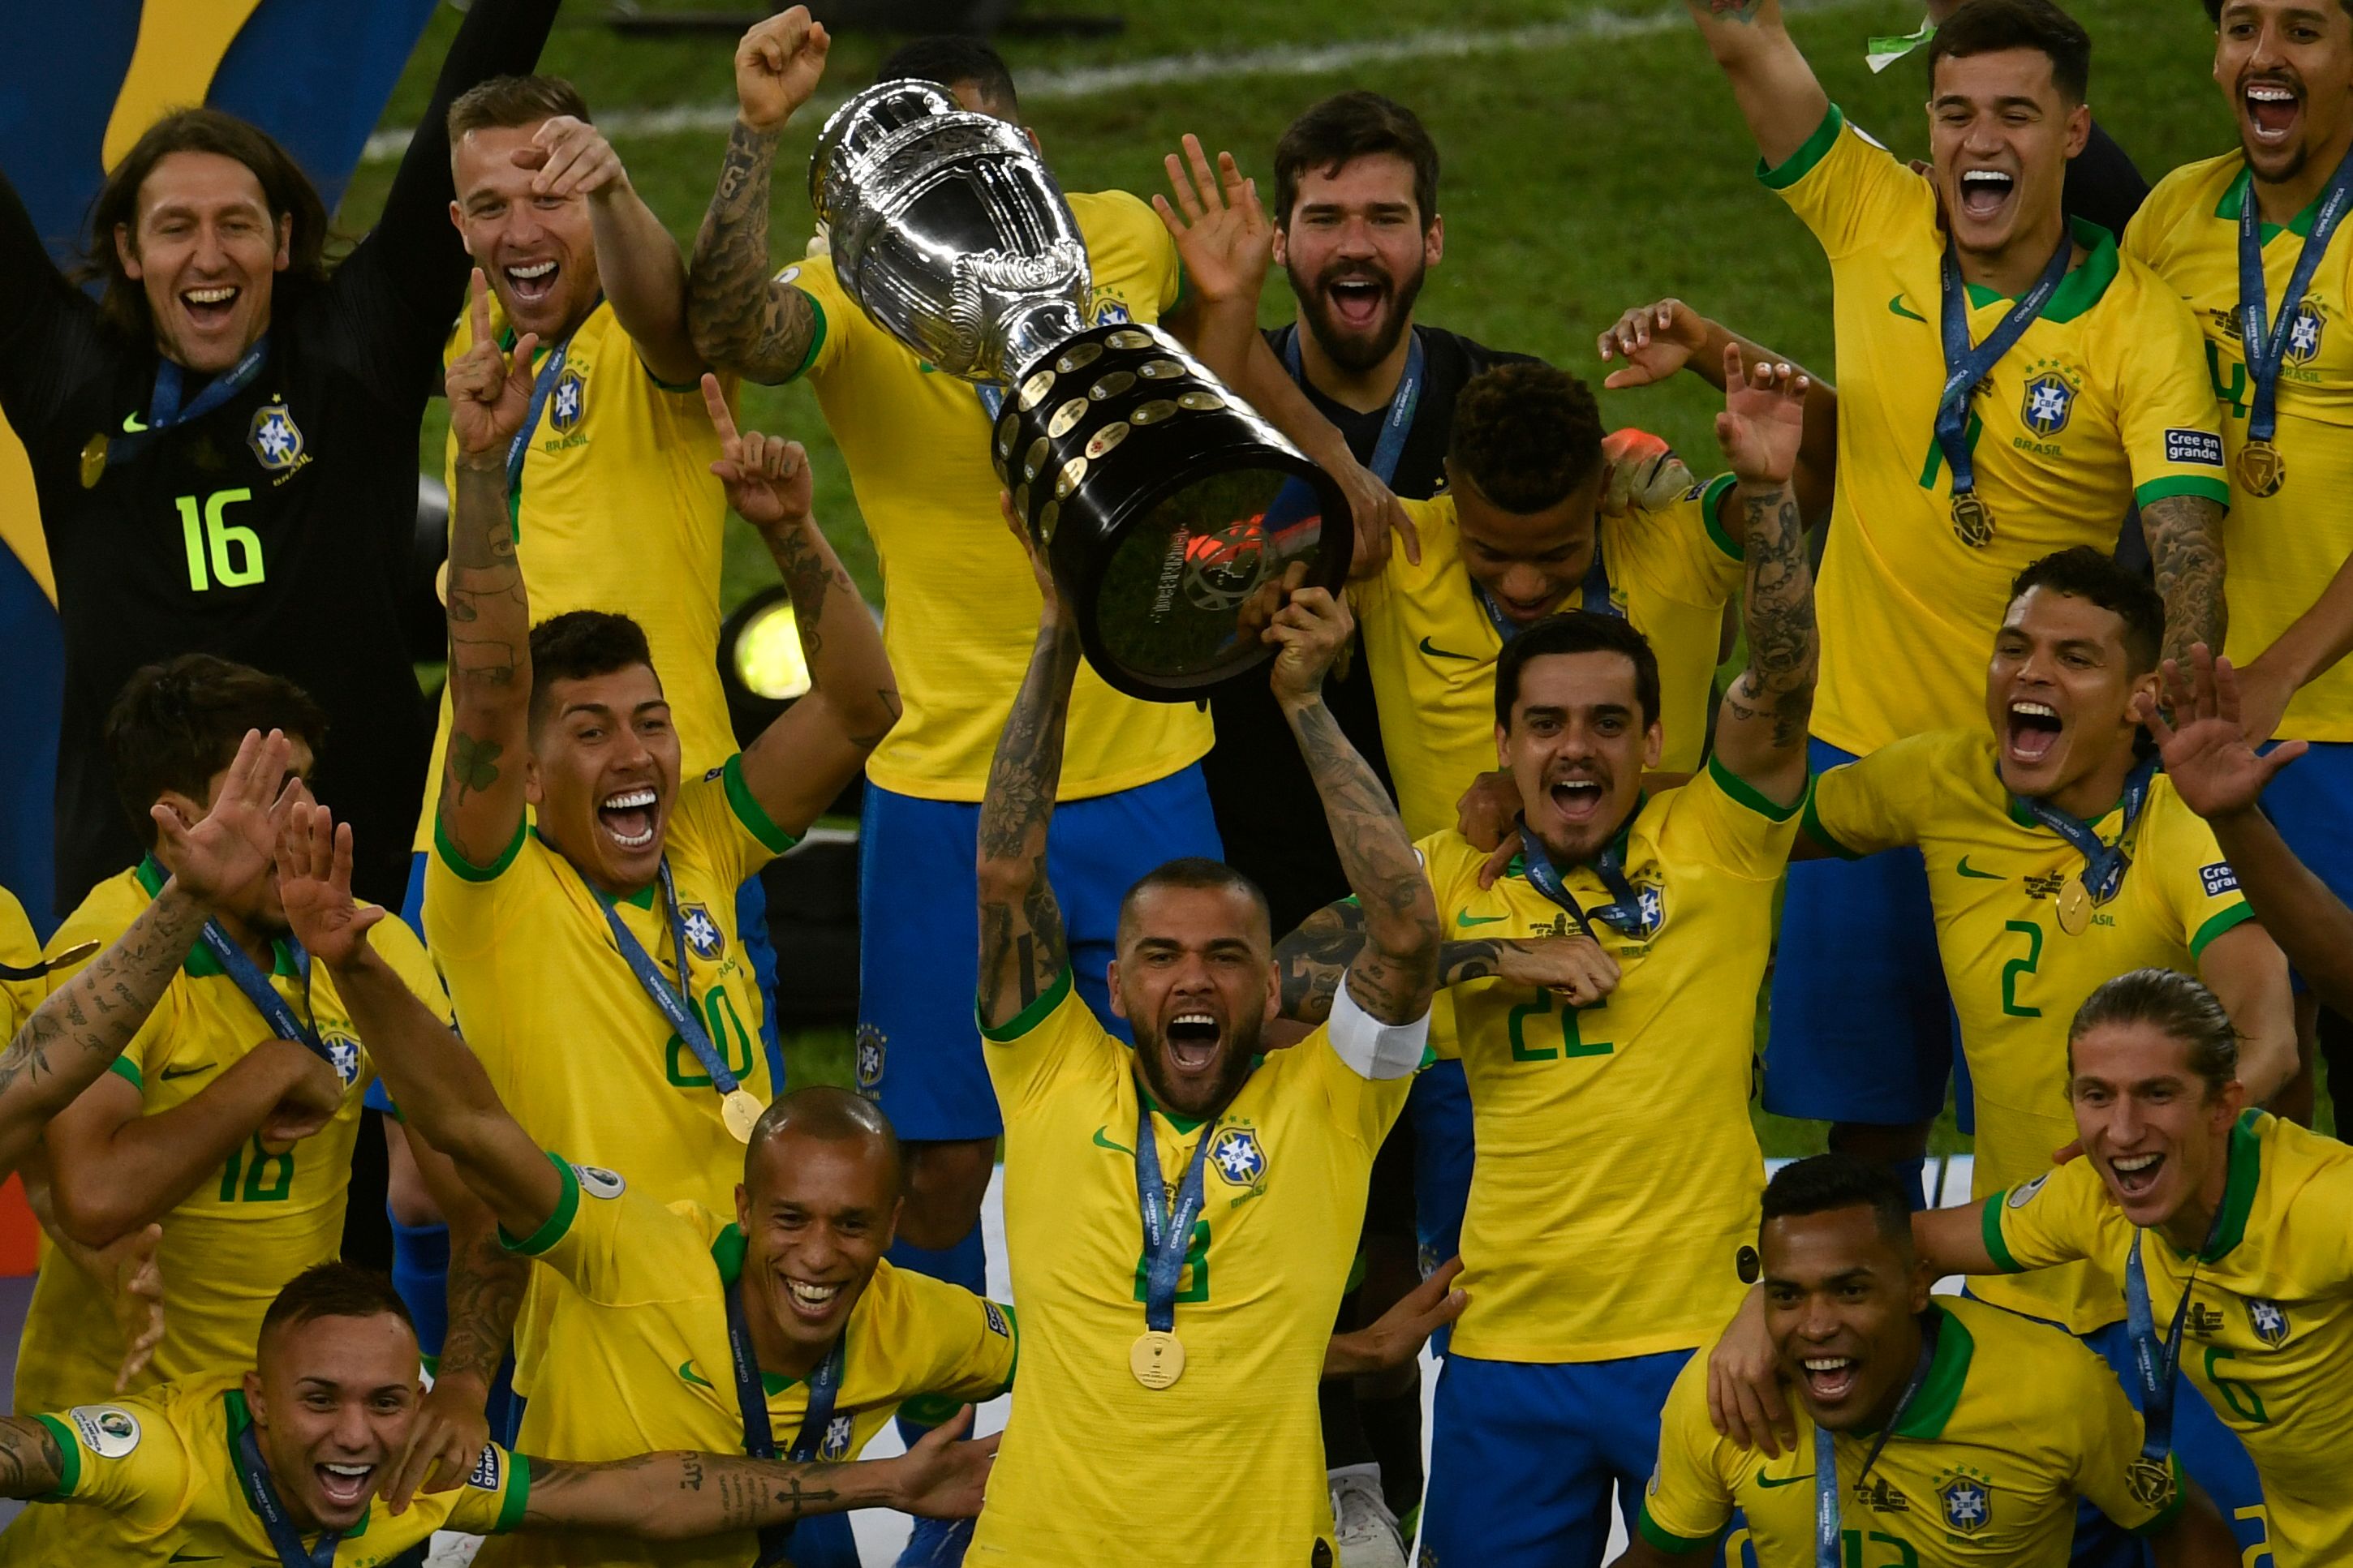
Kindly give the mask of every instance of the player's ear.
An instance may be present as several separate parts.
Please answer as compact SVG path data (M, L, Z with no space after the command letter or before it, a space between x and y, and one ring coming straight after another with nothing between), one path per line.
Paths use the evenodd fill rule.
M1110 1004L1113 1016L1124 1019L1128 1016L1124 1003L1121 984L1119 961L1115 957L1108 963L1106 972L1106 982Z
M249 1369L242 1375L243 1392L251 1420L256 1426L266 1430L269 1424L265 1401L262 1394L262 1381L257 1369Z
M2092 113L2088 103L2079 103L2073 107L2068 117L2065 142L2066 155L2070 160L2079 155L2087 144L2092 122Z
M129 225L118 224L114 229L113 237L118 259L127 278L132 280L142 279L142 273L132 228Z
M544 795L536 749L526 755L524 769L524 790L526 802L533 807L542 807L544 804Z
M740 1182L734 1189L736 1218L739 1230L748 1235L751 1229L751 1206L747 1185Z
M903 1213L904 1199L903 1194L892 1199L877 1248L878 1253L887 1253L895 1241L896 1232Z
M1278 218L1274 224L1271 240L1271 263L1277 268L1287 268L1287 214Z
M1662 762L1663 753L1663 731L1662 723L1654 718L1647 725L1644 740L1644 765L1646 770L1656 770Z
M280 216L278 225L278 246L273 260L273 270L285 271L290 266L290 244L294 219L290 213Z
M1424 266L1436 266L1442 258L1444 245L1443 223L1442 215L1433 215L1424 237Z
M1271 958L1267 967L1267 992L1261 1025L1271 1024L1280 1016L1282 1004L1281 965Z
M1930 1302L1935 1277L1935 1272L1926 1260L1915 1256L1912 1265L1909 1310L1915 1316L1926 1310Z

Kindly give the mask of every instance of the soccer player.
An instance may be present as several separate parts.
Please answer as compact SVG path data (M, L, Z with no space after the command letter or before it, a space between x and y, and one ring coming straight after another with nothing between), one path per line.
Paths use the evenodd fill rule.
M1760 1568L1813 1568L1821 1561L1900 1563L1923 1568L2063 1568L2079 1496L2149 1542L2157 1563L2235 1568L2239 1549L2216 1510L2173 1461L2145 1465L2143 1423L2108 1371L2083 1349L2001 1310L1969 1300L1936 1300L1912 1239L1908 1195L1887 1168L1833 1153L1798 1162L1777 1173L1765 1190L1757 1244L1772 1351L1805 1420L1794 1451L1772 1456L1724 1439L1709 1426L1704 1359L1695 1357L1677 1381L1662 1414L1659 1458L1632 1539L1616 1568L1661 1568L1710 1551L1737 1508L1746 1523L1726 1546L1727 1561L1744 1539Z
M691 1447L837 1461L853 1457L904 1399L919 1398L933 1424L1007 1387L1018 1350L1011 1310L882 1261L898 1206L901 1169L896 1141L878 1110L840 1089L807 1088L771 1105L752 1131L730 1209L717 1213L690 1199L669 1204L614 1170L572 1163L540 1146L501 1103L480 1063L450 1030L410 996L365 936L378 911L355 910L348 895L352 835L320 808L296 806L280 857L289 918L381 1047L401 1112L494 1215L506 1247L547 1267L574 1287L556 1297L521 1440L530 1451L568 1460L611 1460L654 1448ZM745 1563L756 1542L741 1535L695 1546L520 1542L493 1553L497 1562L617 1565ZM790 1534L790 1559L807 1568L857 1568L848 1521L836 1519ZM401 1468L386 1494L405 1503L423 1467ZM761 1536L759 1552L784 1547L783 1536Z
M2068 1093L2084 1156L1969 1208L1917 1215L1914 1224L1932 1271L2011 1272L2094 1259L2134 1294L2137 1347L2161 1388L2154 1406L2137 1373L2144 1409L2165 1405L2182 1374L2242 1440L2261 1475L2268 1538L2247 1557L2267 1554L2282 1568L2316 1568L2353 1555L2353 1510L2345 1484L2344 1458L2353 1441L2353 1254L2343 1216L2353 1210L2353 1156L2343 1144L2250 1107L2233 1022L2210 991L2174 971L2141 970L2116 977L2087 998L2070 1026Z
M807 454L796 443L736 430L714 376L702 385L723 455L713 466L734 509L761 531L788 584L815 685L738 758L682 781L678 734L643 632L626 616L581 610L534 625L512 528L507 455L533 400L534 333L502 351L490 324L486 284L476 278L471 346L450 365L448 380L458 456L448 601L452 718L425 907L427 936L462 1030L506 1106L536 1140L586 1163L625 1170L653 1196L725 1213L740 1173L742 1144L776 1087L756 1040L763 1005L734 926L736 889L814 821L897 717L897 697L872 617L812 521ZM451 1321L480 1348L503 1345L520 1280L476 1255L472 1308ZM543 1271L532 1277L516 1347L515 1389L528 1397L545 1314L555 1299ZM469 1350L477 1370L498 1351Z
M2160 183L2126 237L2126 256L2147 264L2189 304L2200 329L2231 464L2232 515L2224 541L2231 561L2228 639L2207 641L2240 667L2242 710L2253 738L2306 741L2307 760L2268 792L2264 808L2290 847L2339 898L2353 896L2353 860L2342 827L2353 803L2353 668L2300 663L2291 628L2353 552L2353 529L2331 500L2353 483L2353 451L2341 408L2353 385L2353 341L2340 325L2353 301L2346 279L2349 252L2338 229L2353 194L2353 12L2339 0L2207 0L2219 29L2212 73L2236 119L2239 148L2176 170ZM2302 997L2300 1039L2308 1057L2316 1031L2315 1004ZM2353 1101L2353 1056L2331 1079L2338 1098Z
M41 1555L22 1521L0 1537L0 1564L45 1568L58 1562L234 1562L370 1568L408 1561L441 1528L479 1534L549 1529L674 1542L788 1524L809 1514L856 1507L897 1506L970 1512L979 1503L988 1459L983 1446L942 1443L901 1458L853 1464L775 1463L714 1452L635 1453L615 1464L565 1464L484 1446L462 1483L393 1508L384 1483L416 1417L419 1349L404 1304L383 1278L332 1261L311 1268L278 1291L237 1370L162 1386L128 1399L0 1418L0 1495L45 1504L30 1519L58 1518L58 1554ZM113 1555L91 1555L100 1531ZM566 1534L565 1562L586 1537ZM135 1542L142 1558L130 1557L114 1541Z
M331 273L322 258L328 222L318 194L287 152L259 130L210 108L177 110L157 121L111 169L92 209L90 262L105 284L96 301L58 273L13 190L0 180L0 410L26 447L56 577L67 660L58 766L55 909L62 915L142 852L123 823L100 730L111 701L136 668L197 647L286 678L313 696L339 736L318 785L375 838L360 885L377 900L396 900L406 872L397 847L415 816L426 737L400 613L415 527L415 442L440 345L463 295L466 258L443 214L452 194L441 117L459 92L499 72L529 69L554 18L556 0L488 0L461 25L375 227Z
M1928 47L1930 174L1920 176L1843 120L1781 24L1779 0L1687 0L1763 153L1760 176L1811 227L1831 260L1839 331L1837 496L1822 573L1823 674L1815 763L1819 772L1921 731L1969 725L1976 712L1985 627L1998 623L2011 578L2029 563L2073 543L2113 549L2122 517L2137 501L2168 613L2167 647L2179 651L2222 625L2221 520L2229 499L2215 413L2192 323L2158 278L2116 250L2113 236L2064 217L2063 174L2088 132L2089 37L2049 0L1970 0L1944 24ZM1916 1172L1955 1053L1921 860L1909 853L1792 868L1775 973L1765 1094L1768 1110L1831 1121L1833 1145Z
M1473 1108L1478 1152L1461 1242L1467 1306L1440 1379L1422 1551L1436 1562L1599 1564L1608 1542L1612 1486L1630 1501L1656 1455L1659 1409L1684 1363L1740 1300L1736 1254L1750 1234L1763 1173L1746 1110L1757 1007L1781 871L1807 788L1806 716L1816 663L1810 576L1790 478L1799 443L1806 379L1788 365L1734 363L1717 436L1736 480L1745 567L1744 616L1752 662L1725 698L1706 768L1687 784L1648 795L1642 779L1666 746L1658 658L1626 620L1578 610L1550 616L1505 643L1494 674L1494 743L1524 801L1518 854L1491 887L1481 885L1490 853L1451 828L1419 841L1450 938L1442 958ZM1284 942L1287 1013L1314 1016L1366 914L1341 904Z
M1335 1551L1316 1421L1316 1372L1355 1251L1370 1165L1423 1057L1440 934L1428 885L1380 784L1338 731L1318 689L1353 629L1344 604L1321 588L1295 592L1263 633L1279 649L1270 676L1324 798L1331 830L1362 901L1366 944L1338 984L1329 1021L1290 1049L1257 1056L1279 997L1265 904L1251 883L1220 863L1177 858L1143 878L1125 898L1111 996L1137 1039L1131 1051L1073 994L1073 961L1047 867L1079 639L1037 546L1025 539L1043 606L1034 655L996 754L979 829L979 1022L1006 1126L1005 1208L1013 1284L1027 1329L1021 1389L969 1555L976 1563L1332 1563Z

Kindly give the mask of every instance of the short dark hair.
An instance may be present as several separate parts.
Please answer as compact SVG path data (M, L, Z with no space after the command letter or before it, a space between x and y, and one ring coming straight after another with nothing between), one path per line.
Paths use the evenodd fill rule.
M1887 1165L1835 1151L1793 1162L1772 1174L1762 1197L1760 1228L1775 1220L1828 1213L1852 1207L1869 1207L1883 1236L1909 1254L1912 1248L1911 1200L1901 1184Z
M289 152L267 132L244 120L215 109L199 107L174 110L151 125L107 175L90 208L89 247L75 281L101 283L100 317L111 331L143 348L153 342L154 326L142 283L125 273L114 236L118 226L129 232L136 253L140 191L158 164L174 153L203 153L227 157L247 167L258 180L272 226L290 217L289 264L272 284L272 319L283 320L304 294L327 278L328 217L319 192Z
M1357 158L1384 154L1398 155L1412 166L1418 221L1426 234L1438 216L1439 152L1425 127L1412 110L1379 93L1360 89L1335 94L1314 104L1291 122L1279 140L1274 156L1276 224L1287 229L1298 195L1302 174L1313 169L1330 176Z
M1576 376L1546 363L1515 362L1489 368L1468 382L1459 395L1450 431L1448 462L1456 482L1468 481L1488 500L1507 512L1525 515L1559 504L1601 471L1603 430L1598 405L1589 388Z
M773 1140L789 1133L825 1142L878 1141L886 1150L892 1174L891 1192L895 1198L902 1187L903 1160L901 1143L889 1119L879 1107L850 1090L829 1085L811 1085L787 1092L771 1103L757 1120L746 1146L747 1174L753 1155Z
M1509 730L1526 664L1536 658L1549 656L1602 652L1620 654L1634 665L1637 700L1646 724L1659 720L1661 709L1661 679L1656 655L1646 637L1623 618L1577 609L1554 615L1534 624L1506 643L1497 665L1495 679L1495 709L1498 726Z
M446 116L447 133L453 146L473 131L493 128L520 128L565 115L587 122L591 118L584 97L572 82L557 76L531 74L492 76L461 93L451 102Z
M624 614L582 609L555 616L533 626L529 637L533 682L528 722L534 734L545 716L546 705L555 681L597 677L638 665L655 668L646 635L638 623Z
M948 89L967 81L976 87L985 104L1009 116L1019 108L1014 79L1005 59L984 39L963 35L943 34L910 40L888 55L875 71L877 83L909 79L935 82Z
M231 763L247 731L279 730L320 752L329 727L323 710L302 689L289 680L210 654L186 654L135 670L108 711L102 738L121 803L143 845L152 849L157 835L150 809L167 790L202 801L213 776Z
M1263 890L1250 878L1225 862L1203 857L1184 857L1167 861L1147 873L1129 888L1121 902L1115 933L1115 947L1124 948L1129 937L1134 908L1145 893L1158 889L1234 890L1243 893L1271 929L1271 907Z
M2156 668L2162 653L2166 615L2163 599L2146 579L2124 567L2094 546L2077 545L2045 556L2026 567L2013 581L2007 604L2013 604L2031 589L2041 587L2065 596L2081 599L2117 615L2124 623L2124 643L2131 674L2137 676Z
M2093 45L2086 30L2052 0L1968 0L1938 27L1928 49L1927 68L1932 95L1939 64L1945 60L2024 47L2042 52L2051 60L2054 85L2070 105L2086 101Z
M2079 1007L2069 1026L2067 1068L2073 1077L2074 1042L2096 1026L2146 1024L2188 1046L2191 1071L2205 1082L2210 1099L2239 1077L2240 1036L2224 1008L2211 992L2193 977L2171 970L2153 967L2128 972L2103 983Z
M275 1330L329 1317L363 1319L390 1315L416 1332L415 1318L386 1274L331 1259L310 1267L287 1282L266 1310L259 1333L264 1340Z

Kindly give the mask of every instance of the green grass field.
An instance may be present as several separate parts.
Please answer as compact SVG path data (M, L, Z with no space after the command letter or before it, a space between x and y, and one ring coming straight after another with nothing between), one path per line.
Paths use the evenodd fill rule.
M1003 38L1000 45L1030 96L1024 110L1066 188L1165 189L1159 161L1187 131L1228 149L1271 190L1271 152L1283 125L1315 98L1353 86L1379 89L1416 108L1440 144L1447 254L1422 293L1419 319L1591 373L1594 336L1625 308L1672 293L1827 374L1832 365L1828 269L1807 233L1753 177L1754 153L1726 91L1677 0L1457 0L1441 12L1322 0L1203 0L1185 7L1140 0L1051 0L1052 6L1123 16L1123 35L1097 40ZM2068 0L2096 39L2093 95L2096 114L2150 176L2232 143L2229 112L2208 76L2213 35L2195 0ZM575 79L597 113L731 102L731 37L625 38L610 30L600 0L570 0L544 55L544 68ZM1792 26L1835 100L1900 155L1926 155L1925 76L1916 58L1873 78L1862 58L1866 37L1910 31L1921 12L1910 0L1792 0ZM881 595L847 476L806 389L746 387L745 423L800 438L811 449L827 531L871 596ZM644 196L685 245L711 193L723 132L614 136ZM890 40L854 35L837 41L824 93L789 134L779 161L774 234L795 255L809 232L805 160L824 108L867 81ZM1245 56L1345 43L1395 45L1375 63L1314 70L1290 58L1200 80L1087 89L1071 73L1191 55ZM1685 377L1665 389L1602 395L1608 418L1661 431L1704 468L1712 458L1713 394ZM387 128L414 124L457 16L440 12L385 114ZM731 605L773 579L765 551L740 523L731 532L725 595ZM797 1044L797 1071L839 1079L846 1074L847 1039L817 1035ZM370 223L392 165L363 167L342 215L354 234ZM1764 1130L1772 1152L1819 1148L1819 1130L1783 1123ZM422 436L421 460L438 472L443 437L438 405ZM1268 320L1288 320L1290 299L1278 279L1269 288ZM1947 1122L1938 1147L1963 1147Z

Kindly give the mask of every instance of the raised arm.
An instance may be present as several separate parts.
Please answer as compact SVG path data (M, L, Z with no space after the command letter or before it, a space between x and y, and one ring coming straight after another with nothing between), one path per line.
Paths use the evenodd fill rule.
M458 445L445 601L449 644L447 685L452 717L437 811L437 833L471 866L492 867L514 843L522 825L531 686L530 612L508 505L507 449L529 408L536 336L526 332L514 346L512 360L500 350L491 328L487 284L478 268L471 283L472 346L448 367L447 384L451 430Z
M1323 803L1330 833L1362 914L1364 945L1347 967L1347 983L1352 998L1370 1016L1385 1024L1407 1024L1425 1016L1437 984L1440 934L1434 896L1415 849L1377 775L1355 749L1323 700L1324 679L1353 637L1354 624L1345 602L1321 587L1295 591L1263 634L1278 648L1270 680Z
M1822 123L1830 106L1828 97L1783 24L1779 0L1684 0L1714 57L1732 84L1737 102L1767 164L1776 167L1788 161Z
M2211 939L2198 958L2199 978L2222 1005L2240 1038L2238 1076L2251 1104L2264 1104L2295 1075L2298 1066L2295 1018L2288 963L2277 942L2260 921L2250 920Z
M901 701L876 618L842 567L811 514L812 481L806 451L798 442L737 430L715 375L702 377L704 400L722 440L722 457L711 468L723 479L729 502L760 533L790 591L800 643L813 682L811 690L774 721L742 757L743 780L776 826L798 836L839 795L900 717Z
M2164 648L2170 658L2186 658L2192 645L2222 647L2228 620L2224 596L2224 560L2221 535L2226 507L2208 496L2185 494L2163 497L2141 507L2141 524L2150 555L2154 580L2168 610Z
M1725 350L1726 410L1716 418L1716 434L1727 463L1739 480L1734 493L1746 521L1744 618L1750 662L1723 700L1715 737L1716 754L1726 768L1778 805L1794 805L1802 798L1809 772L1807 742L1819 654L1811 575L1791 476L1801 435L1808 377L1788 363L1746 365L1737 346Z
M2250 745L2259 745L2273 736L2296 690L2333 668L2353 648L2353 554L2349 554L2313 605L2252 662L2235 671L2242 726Z
M28 1500L48 1496L58 1489L64 1480L65 1458L53 1435L44 1424L28 1415L0 1417L0 1497Z
M689 321L694 347L707 363L766 384L786 381L802 370L814 342L815 315L809 297L790 284L771 280L768 236L771 170L779 137L787 121L813 94L823 71L830 38L804 5L795 5L754 26L744 37L733 58L740 112L731 130L716 188L695 242L689 274Z
M535 169L532 190L539 195L586 200L601 287L647 369L659 380L676 386L694 380L702 367L688 330L686 267L674 239L635 190L624 164L603 133L585 121L564 115L543 122L534 134L533 146L514 153L517 165Z
M1068 706L1080 653L1078 637L1044 558L1005 500L1001 504L1008 525L1027 549L1042 597L1040 623L1032 658L994 755L979 817L976 868L979 905L978 1010L983 1026L998 1027L1018 1016L1060 979L1070 963L1062 916L1047 876L1048 834L1061 768Z

